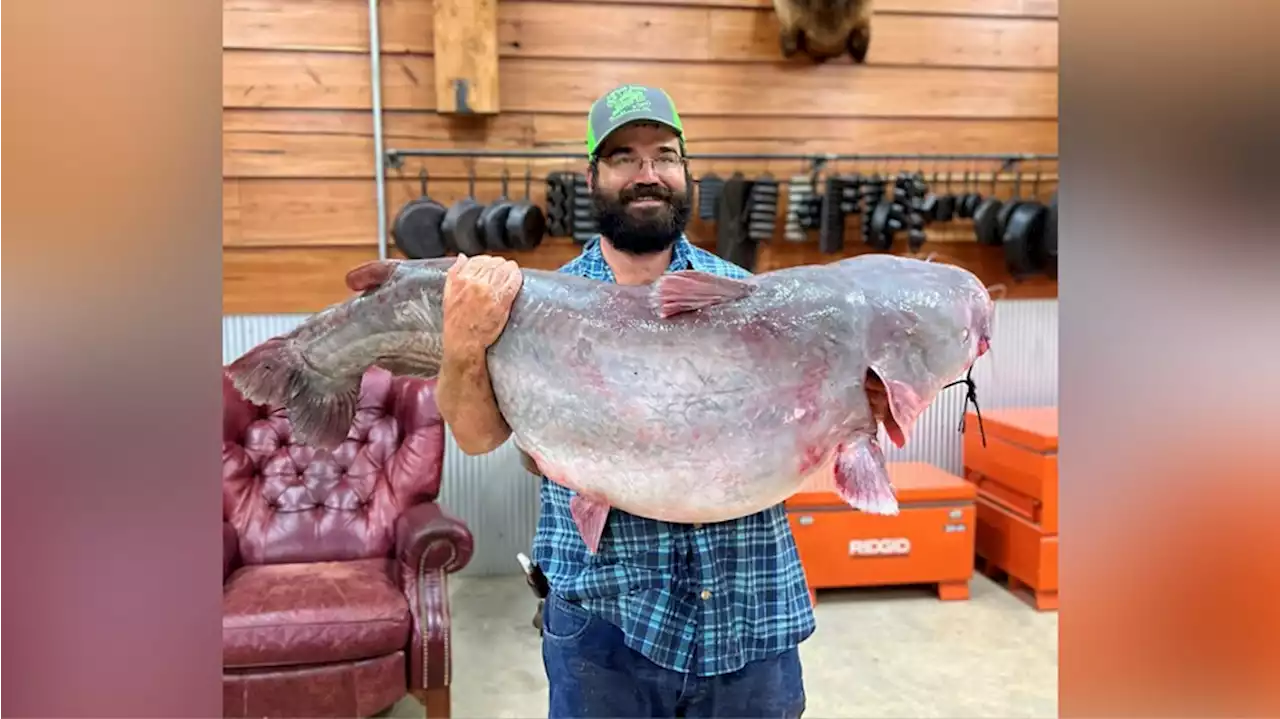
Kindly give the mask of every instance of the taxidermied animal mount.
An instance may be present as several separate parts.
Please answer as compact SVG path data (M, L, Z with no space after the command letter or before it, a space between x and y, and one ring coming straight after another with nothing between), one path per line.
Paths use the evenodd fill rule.
M864 63L871 39L872 0L772 0L781 27L780 40L783 55L789 58L802 51L821 63L848 53L856 63Z

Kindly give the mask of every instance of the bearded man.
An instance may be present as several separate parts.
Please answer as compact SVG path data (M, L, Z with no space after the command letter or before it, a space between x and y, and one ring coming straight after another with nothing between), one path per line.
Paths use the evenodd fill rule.
M569 509L573 491L541 478L541 512L532 556L551 587L542 612L544 664L549 684L549 717L799 717L806 703L797 646L815 631L814 613L796 548L782 505L729 522L687 525L656 521L611 509L597 555L588 552ZM682 123L670 97L661 89L624 84L595 101L588 114L587 179L600 232L560 271L619 284L649 284L665 272L696 270L734 278L748 277L749 272L691 244L684 233L691 213L693 186ZM444 358L437 390L439 408L461 449L469 454L488 453L512 434L496 406L485 363L485 351L501 333L522 278L514 262L484 256L460 259L451 270L444 294Z

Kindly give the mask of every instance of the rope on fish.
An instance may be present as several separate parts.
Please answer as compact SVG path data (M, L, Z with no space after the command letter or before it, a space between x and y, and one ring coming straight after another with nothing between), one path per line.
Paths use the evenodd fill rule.
M966 385L965 405L962 410L958 431L963 433L966 426L967 409L971 402L978 420L980 434L983 448L986 448L985 432L981 412L976 394L976 385L972 377L974 367L970 366L966 377L946 385L941 389L945 389L961 384Z

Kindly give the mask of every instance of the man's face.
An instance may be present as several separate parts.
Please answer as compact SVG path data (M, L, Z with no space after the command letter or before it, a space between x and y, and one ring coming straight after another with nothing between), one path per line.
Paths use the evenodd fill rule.
M680 152L679 140L673 132L658 125L639 124L619 129L610 136L599 152L596 177L591 186L594 213L601 233L619 250L635 254L651 254L672 246L685 230L690 216L692 182Z

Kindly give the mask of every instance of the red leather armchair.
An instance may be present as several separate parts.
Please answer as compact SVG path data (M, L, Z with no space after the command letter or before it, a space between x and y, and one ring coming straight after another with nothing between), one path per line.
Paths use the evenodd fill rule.
M474 541L467 526L437 505L444 451L444 425L434 402L434 381L398 377L375 368L364 376L357 413L346 442L332 453L293 443L285 410L247 403L224 374L223 473L224 596L223 601L224 673L224 716L323 716L366 717L390 707L410 692L420 697L430 717L449 716L450 622L446 578L470 562Z

